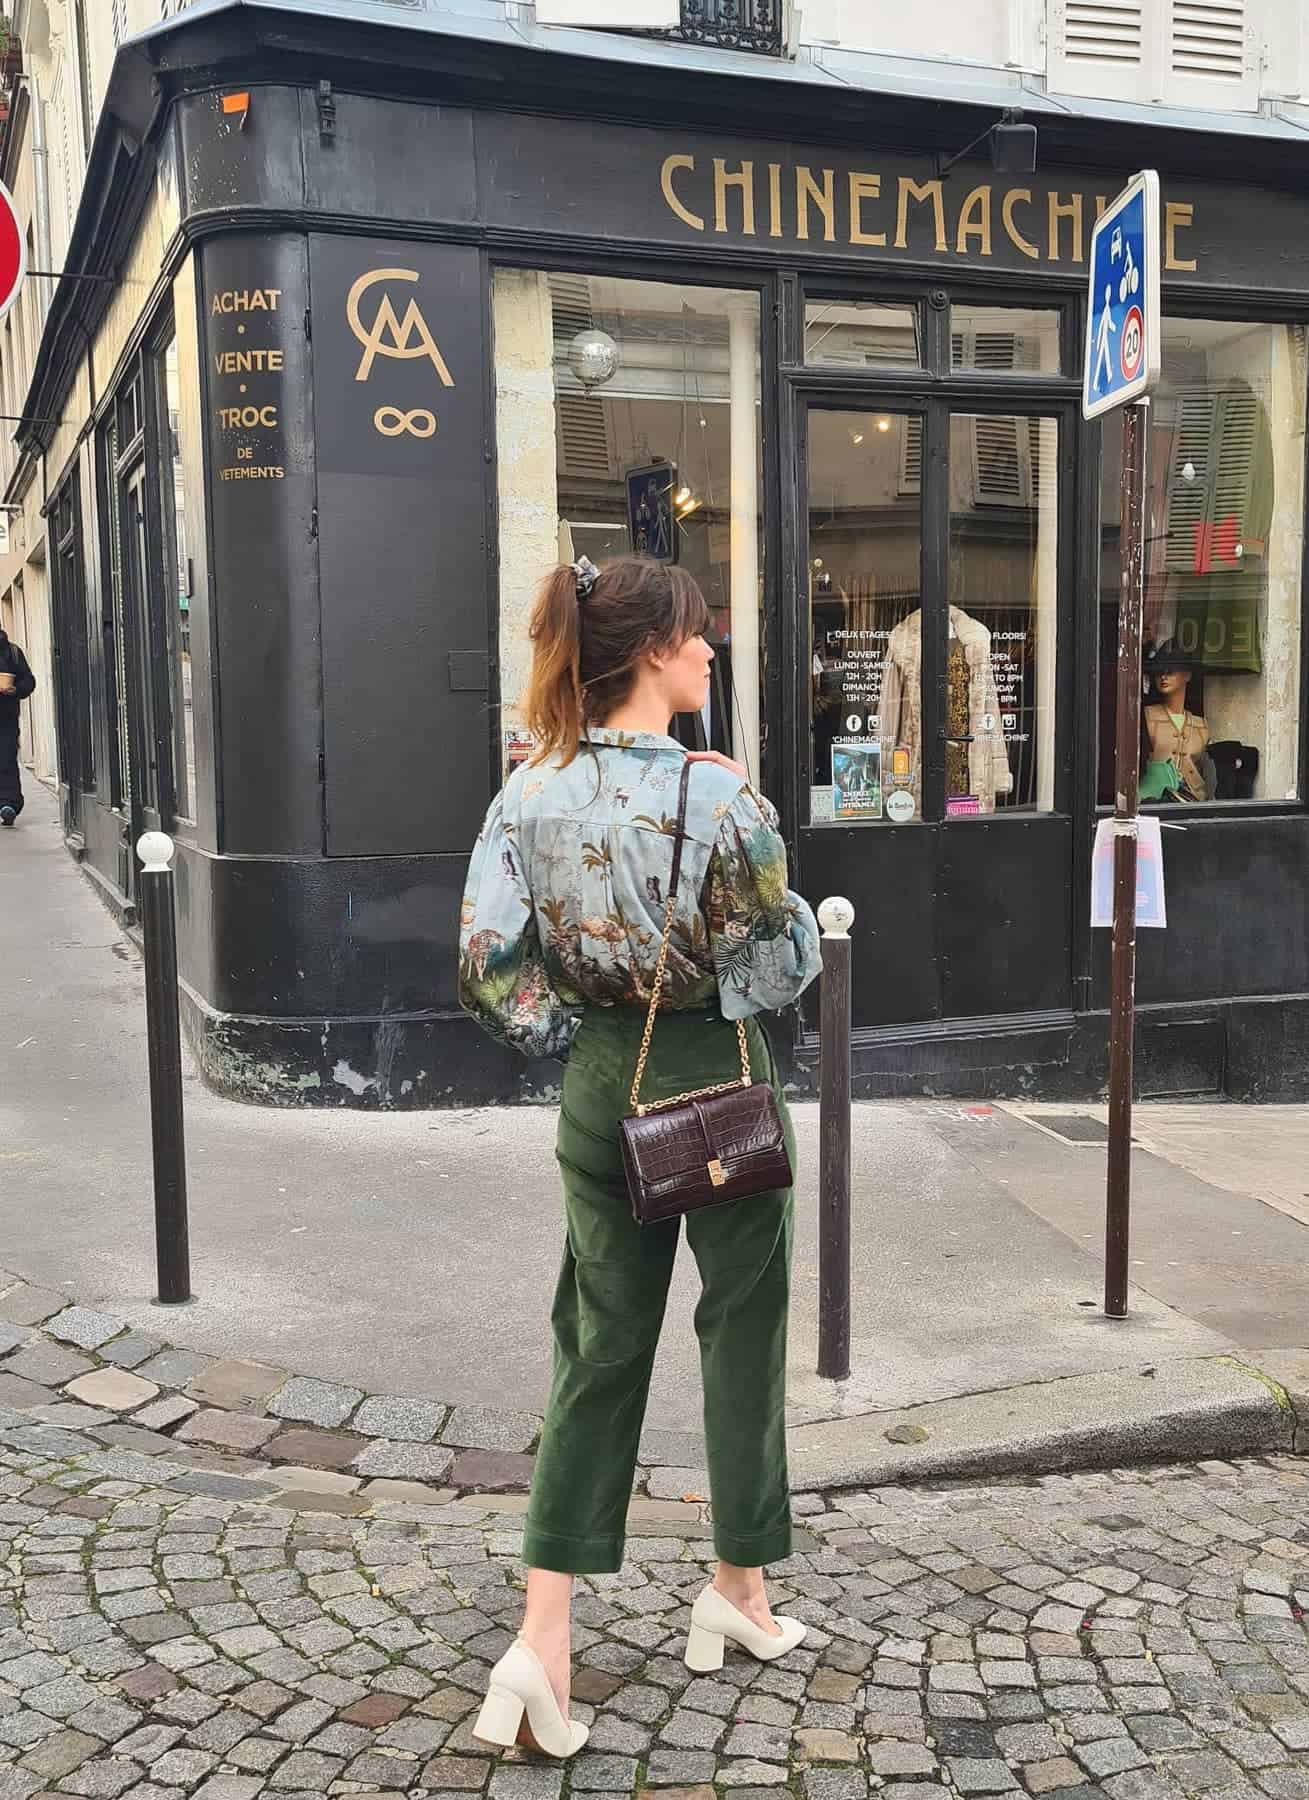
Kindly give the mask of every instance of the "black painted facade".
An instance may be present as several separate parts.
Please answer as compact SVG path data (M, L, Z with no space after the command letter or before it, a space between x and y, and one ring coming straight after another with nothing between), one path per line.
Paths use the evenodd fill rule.
M68 839L113 906L131 912L134 881L126 845L148 824L175 831L185 1020L207 1078L225 1093L275 1104L434 1106L530 1097L559 1078L501 1055L457 1012L454 950L466 854L499 775L497 540L490 280L496 263L755 289L761 292L768 657L765 783L778 799L805 894L847 893L857 906L854 1079L865 1094L1092 1095L1104 1084L1109 946L1086 922L1095 796L1100 429L1080 421L1076 379L1031 377L1024 403L1061 419L1058 730L1054 812L903 827L812 828L801 821L807 783L808 623L796 604L806 552L802 486L805 408L844 399L919 407L926 421L925 511L948 504L932 472L949 405L995 399L987 377L906 371L865 384L802 363L803 294L922 297L927 332L950 298L1060 305L1075 367L1090 221L1134 166L1158 166L1170 209L1164 303L1206 318L1309 320L1309 213L1296 151L1272 144L1242 150L1242 186L1229 183L1233 151L1205 134L1042 120L1039 177L957 169L935 206L931 155L970 140L982 124L968 107L834 101L821 119L766 83L634 68L597 113L568 112L569 96L596 90L562 60L249 6L217 8L154 33L120 57L68 266L93 273L122 268L157 186L176 220L158 282L124 341L83 442L32 423L22 437L47 463L59 627L62 771ZM1267 1100L1309 1097L1309 814L1299 801L1210 808L1168 846L1173 923L1141 938L1139 1079L1144 1094L1216 1092ZM157 344L170 325L195 353L183 371L195 769L181 817L167 561ZM103 293L65 282L57 298L27 409L34 420L65 414L87 340L107 330ZM440 353L406 360L375 352L383 295L401 323L411 294ZM777 1041L801 1086L813 1070L815 1013L776 1022ZM131 802L114 790L115 668L121 667L130 729ZM115 654L109 547L119 549L122 655ZM225 362L251 346L278 350L276 369ZM143 518L134 540L122 496L136 494Z

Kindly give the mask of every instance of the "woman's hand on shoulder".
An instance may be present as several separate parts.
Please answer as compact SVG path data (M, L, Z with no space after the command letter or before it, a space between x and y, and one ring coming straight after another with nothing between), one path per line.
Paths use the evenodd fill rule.
M717 751L687 752L687 762L707 762L715 764L730 772L744 782L750 781L748 771L744 764L731 759Z

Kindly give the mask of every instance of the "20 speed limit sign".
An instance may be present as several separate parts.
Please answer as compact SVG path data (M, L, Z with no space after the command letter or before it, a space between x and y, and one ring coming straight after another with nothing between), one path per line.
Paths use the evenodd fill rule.
M1120 349L1120 364L1124 381L1132 381L1140 371L1145 342L1144 321L1140 307L1132 306L1127 313L1123 324Z

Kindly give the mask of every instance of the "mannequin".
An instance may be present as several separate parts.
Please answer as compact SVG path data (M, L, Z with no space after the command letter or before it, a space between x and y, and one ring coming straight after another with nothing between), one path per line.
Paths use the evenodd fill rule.
M992 664L990 631L956 606L950 605L946 666L947 797L975 796L980 813L994 812L997 796L1011 793L1013 785ZM896 747L908 749L912 771L912 793L917 801L921 792L921 663L922 612L916 609L895 628L888 643L880 704L883 770L890 770Z
M1177 800L1191 802L1213 800L1217 789L1217 772L1208 750L1210 731L1205 717L1188 707L1188 690L1193 678L1193 668L1169 641L1155 649L1145 665L1150 681L1143 712L1144 768L1139 789L1141 800Z

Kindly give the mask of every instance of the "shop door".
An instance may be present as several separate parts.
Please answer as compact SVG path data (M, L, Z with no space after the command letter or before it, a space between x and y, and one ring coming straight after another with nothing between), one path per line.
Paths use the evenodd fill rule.
M858 916L853 1005L856 1032L911 1027L966 1033L972 1021L1066 1013L1071 1005L1071 838L1055 726L1067 699L1058 659L1065 561L1060 542L1061 501L1070 497L1062 449L1072 422L1058 408L1022 413L962 409L932 398L916 406L808 406L800 490L806 499L801 622L801 733L800 867L807 895L846 894Z

